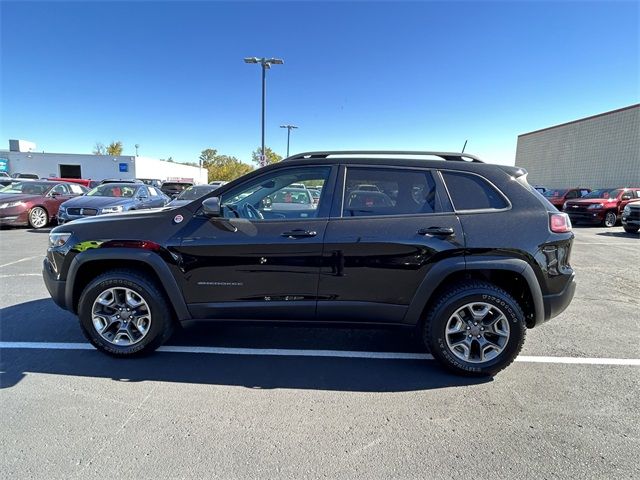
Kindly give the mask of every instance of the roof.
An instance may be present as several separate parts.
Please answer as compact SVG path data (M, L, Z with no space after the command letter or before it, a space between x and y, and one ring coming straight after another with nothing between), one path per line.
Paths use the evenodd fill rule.
M325 159L331 157L366 157L370 159L373 156L380 156L387 160L393 157L426 157L424 156L438 157L442 160L451 161L466 161L479 163L483 163L479 158L473 155L469 154L454 152L422 151L407 151L385 150L350 150L346 151L324 151L306 152L295 154L282 160L287 161L311 159Z
M518 137L521 137L538 133L574 124L586 121L605 116L640 107L640 104L635 104L629 106L594 115L580 119L575 120L552 126L518 135Z

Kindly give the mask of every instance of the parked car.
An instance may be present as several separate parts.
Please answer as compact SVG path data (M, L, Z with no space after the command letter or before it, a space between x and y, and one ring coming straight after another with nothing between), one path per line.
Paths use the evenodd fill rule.
M168 201L167 197L154 187L145 185L141 183L128 182L126 183L104 183L87 192L84 196L67 201L60 206L58 220L61 224L82 218L111 213L117 213L134 210L157 208L165 206Z
M16 181L0 190L0 225L29 226L36 229L47 226L52 220L56 219L59 213L59 206L64 202L74 197L83 195L88 190L84 187L73 183L45 181L30 181Z
M562 211L565 203L567 200L578 199L591 192L591 190L587 188L567 188L563 189L553 189L545 191L543 194L551 204L553 204L558 210Z
M159 189L160 189L162 185L162 181L159 179L155 179L139 178L141 179L136 179L147 185L153 186Z
M308 189L289 186L279 190L273 194L265 197L262 203L265 209L270 215L285 218L292 216L298 217L303 216L305 211L309 215L313 215L317 207L312 195Z
M545 187L540 185L536 185L532 187L543 195L548 189Z
M163 183L161 190L168 196L172 199L176 198L180 194L189 187L194 184L190 182L178 182L168 181Z
M217 180L219 181L213 181L209 182L209 185L212 185L216 187L217 188L224 185L228 183L227 181L221 181Z
M609 188L607 189L599 189L591 192L577 200L570 200L565 203L563 209L569 216L573 223L579 223L579 222L602 225L606 227L614 227L621 217L624 206L631 200L640 198L640 188Z
M65 178L61 178L51 177L46 180L53 181L59 181L71 183L76 183L81 185L87 188L87 189L91 189L95 187L101 183L97 181L89 179Z
M39 176L35 174L29 173L15 173L11 176L15 179L19 179L23 180L25 179L38 180Z
M406 158L406 152L363 152L358 155L335 152L317 152L297 155L244 175L199 200L177 208L112 215L56 227L51 233L42 276L55 303L77 314L85 336L99 350L119 358L152 352L169 338L175 323L193 320L259 320L396 325L416 329L434 357L454 372L470 375L493 375L511 363L523 346L526 331L560 314L572 300L575 289L574 272L569 262L573 236L567 215L556 210L526 182L526 171L518 167L485 164L471 155L427 152L419 155L440 156L442 160ZM298 211L275 211L263 201L302 181L325 185L319 206ZM354 207L343 202L345 192L362 184L375 184L392 202Z
M627 203L623 209L622 216L622 225L625 231L629 233L637 233L640 229L640 200L635 200Z
M186 189L174 199L170 201L167 205L172 207L181 206L187 204L204 196L216 190L218 187L214 185L208 184L202 185L192 185Z

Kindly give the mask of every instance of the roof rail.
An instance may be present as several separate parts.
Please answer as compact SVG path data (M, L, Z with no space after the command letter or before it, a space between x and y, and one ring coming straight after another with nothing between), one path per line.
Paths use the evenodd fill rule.
M383 155L398 156L402 155L413 156L435 156L447 161L469 161L477 163L485 163L477 157L473 155L465 153L425 151L407 151L385 150L353 150L351 151L326 151L306 152L295 154L284 159L281 161L288 161L310 159L315 159L326 158L330 156L375 155Z

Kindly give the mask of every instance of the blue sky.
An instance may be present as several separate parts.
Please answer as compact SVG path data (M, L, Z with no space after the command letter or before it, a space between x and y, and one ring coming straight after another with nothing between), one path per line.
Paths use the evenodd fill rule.
M0 126L0 148L8 148L9 137L36 141L39 151L89 153L97 141L123 140L126 154L134 154L134 144L139 142L141 155L195 162L201 150L210 147L249 162L250 152L260 145L260 67L242 63L245 56L276 56L285 59L285 65L272 67L267 78L267 145L284 155L286 148L286 130L277 127L285 122L300 125L292 135L292 151L359 148L459 150L468 138L467 151L498 163L514 163L517 134L636 103L639 97L639 2L506 2L322 3L308 2L103 2L1 2L2 119Z

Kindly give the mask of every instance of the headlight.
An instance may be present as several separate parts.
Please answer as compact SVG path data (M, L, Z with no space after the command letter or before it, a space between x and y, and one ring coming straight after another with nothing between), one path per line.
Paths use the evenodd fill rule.
M599 209L603 208L604 205L601 203L596 203L598 204L593 204L589 205L588 209Z
M623 210L623 214L628 215L631 213L631 210L629 205L625 206Z
M566 210L567 208L567 203L566 201L563 205L562 210Z
M14 202L10 202L0 203L0 209L16 207L23 206L25 205L24 202L20 201L12 201Z
M101 209L101 213L105 214L108 213L118 213L123 211L124 207L120 205L119 206L107 207Z
M50 233L49 236L49 243L50 247L59 247L65 245L71 235L71 233Z

